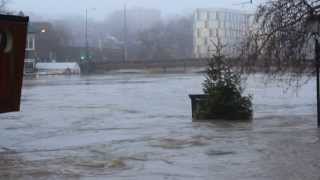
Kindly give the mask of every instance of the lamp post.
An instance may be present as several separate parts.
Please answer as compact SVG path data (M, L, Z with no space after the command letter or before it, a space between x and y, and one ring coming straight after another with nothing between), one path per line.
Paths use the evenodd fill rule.
M46 28L42 28L40 32L42 33L46 33L47 31L47 29Z
M88 34L88 10L86 7L85 14L85 60L88 61L89 57L89 49Z
M88 10L90 9L86 8L85 11L85 60L88 61L89 59L89 47L88 32ZM91 8L91 10L96 10L95 8Z
M124 25L123 26L123 35L124 39L123 48L123 61L126 62L127 62L128 56L128 34L127 36L128 32L127 19L127 3L125 3L124 6L123 19L124 17L123 21Z
M320 84L319 69L320 65L319 58L319 42L318 37L313 38L315 39L315 55L316 71L316 79L317 83L316 87L317 93L317 118L318 128L320 128Z
M320 46L319 42L320 32L320 15L312 15L308 20L307 22L308 28L311 32L313 36L315 45L314 47L315 49L315 58L316 76L316 82L317 100L317 120L318 128L320 128L320 79L319 74L320 70Z
M36 33L40 35L38 36L43 36L41 37L47 36L45 35L49 32L49 28L48 27L44 27L40 29L41 30ZM52 48L49 49L51 50L49 50L47 58L49 59L45 60L46 61L52 62L53 61L53 57ZM35 64L37 63L35 58ZM34 69L35 67L37 65L34 65Z

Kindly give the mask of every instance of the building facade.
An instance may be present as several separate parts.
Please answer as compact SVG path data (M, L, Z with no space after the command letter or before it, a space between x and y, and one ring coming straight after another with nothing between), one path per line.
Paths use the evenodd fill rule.
M49 41L44 41L43 39L47 40L46 39L51 36L48 33L52 28L51 24L46 22L30 22L28 27L28 31L26 44L25 57L25 65L24 72L27 73L31 73L35 72L36 68L36 63L42 59L43 54L45 54L49 56L47 52L50 51L45 48L52 49L51 46L52 46ZM43 42L44 42L48 43L45 47Z
M27 35L27 39L25 53L25 62L24 69L25 73L31 73L35 71L36 57L35 39L35 33L32 31L30 31L30 27Z
M245 38L248 33L250 29L250 20L252 16L248 13L236 10L220 9L197 9L194 14L194 38L193 36L194 56L196 58L206 58L211 56L215 52L215 48L214 44L217 44L219 38L223 47L223 54L229 57L235 57L239 52L239 43Z

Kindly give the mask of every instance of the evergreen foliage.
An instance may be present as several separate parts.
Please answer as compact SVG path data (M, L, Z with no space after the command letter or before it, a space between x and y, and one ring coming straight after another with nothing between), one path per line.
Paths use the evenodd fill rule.
M250 96L243 96L243 89L241 86L241 78L240 74L235 73L224 55L222 55L222 47L219 42L216 46L216 53L209 60L209 64L206 73L206 78L203 84L203 89L204 93L209 96L204 100L202 100L196 115L198 119L219 119L236 120L251 119L252 115L252 104Z

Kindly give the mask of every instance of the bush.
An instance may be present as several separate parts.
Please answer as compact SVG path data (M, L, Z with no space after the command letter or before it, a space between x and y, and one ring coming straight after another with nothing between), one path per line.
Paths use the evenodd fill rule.
M199 119L221 119L236 120L251 119L252 115L252 107L251 96L243 96L243 89L241 86L241 76L238 74L233 72L232 68L225 57L221 54L221 50L217 48L217 53L213 57L209 59L209 63L208 68L206 72L206 78L203 84L203 91L209 97L199 103L199 107L196 113L196 117Z

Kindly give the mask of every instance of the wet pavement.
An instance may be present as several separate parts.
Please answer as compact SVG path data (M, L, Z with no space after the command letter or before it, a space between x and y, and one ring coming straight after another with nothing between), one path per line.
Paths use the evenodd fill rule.
M254 96L254 118L252 122L233 122L221 121L213 123L203 122L192 122L189 94L201 93L202 74L143 75L139 74L118 74L116 75L90 76L70 76L42 77L35 79L26 79L24 83L21 112L0 115L0 179L25 180L38 179L52 180L59 179L78 180L123 179L155 180L216 179L258 180L271 179L279 180L312 179L318 180L320 176L320 144L319 140L320 132L316 127L315 84L311 80L297 92L283 89L276 82L266 85L259 75L249 79L246 91Z

